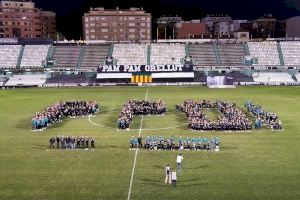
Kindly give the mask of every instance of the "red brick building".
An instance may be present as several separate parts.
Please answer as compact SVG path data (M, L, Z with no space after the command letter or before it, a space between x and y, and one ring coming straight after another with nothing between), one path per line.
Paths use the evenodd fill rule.
M185 39L198 38L202 38L206 36L208 34L206 30L206 25L199 20L195 20L191 21L184 21L176 25L176 39Z
M136 42L144 40L151 40L151 36L152 32L151 28L152 26L152 18L150 13L146 13L143 9L135 8L131 8L126 10L114 9L115 10L100 8L92 8L89 12L84 14L83 19L83 31L85 40L97 40L120 41L134 41Z
M56 33L56 17L55 13L48 11L43 11L40 9L35 7L35 3L25 0L21 1L4 1L6 0L0 2L0 24L2 21L3 27L4 37L9 38L14 38L18 37L25 38L54 38Z

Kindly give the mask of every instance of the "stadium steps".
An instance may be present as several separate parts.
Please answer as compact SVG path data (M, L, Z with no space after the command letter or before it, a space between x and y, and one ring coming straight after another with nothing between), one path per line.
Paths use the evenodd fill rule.
M54 46L50 46L48 51L46 59L48 60L52 60L53 59L53 55L55 50L55 47Z
M246 52L246 56L250 56L250 52L248 44L246 44L248 43L244 44L245 52Z
M147 65L150 65L151 61L151 45L148 45L147 54Z
M185 47L186 57L189 57L190 55L190 48L188 44L186 44Z
M80 68L84 57L86 47L84 46L82 47L81 48L80 53L77 63L77 68Z
M216 58L217 63L220 65L222 64L221 61L219 50L218 45L214 43L213 42L213 46Z
M294 71L290 70L292 71L289 71L289 73L294 81L297 82L298 82L298 80L296 76L296 74L299 72ZM300 81L300 80L299 79L299 81Z
M21 46L21 47L18 59L16 68L20 68L23 56L25 48L25 46Z
M109 57L113 57L113 54L114 44L111 44L109 48Z
M277 43L278 55L279 55L280 63L281 66L284 66L284 59L282 49L280 43Z
M295 75L292 75L292 79L296 82L298 82L298 81ZM300 81L300 80L299 79L299 81Z
M113 65L117 65L117 60L114 58L113 57L113 54L114 44L111 44L109 48L109 52L108 57L112 58L113 58L113 64Z

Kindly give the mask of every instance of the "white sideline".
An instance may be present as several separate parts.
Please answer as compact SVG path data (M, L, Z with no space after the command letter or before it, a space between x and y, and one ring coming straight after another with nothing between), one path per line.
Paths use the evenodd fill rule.
M137 157L138 153L138 149L136 149L135 154L133 166L131 176L129 188L127 200L130 200L132 188L132 186L135 170ZM139 130L139 136L141 136L143 123L144 117L145 116L142 116ZM148 96L148 89L147 89L145 97L145 100L147 100Z

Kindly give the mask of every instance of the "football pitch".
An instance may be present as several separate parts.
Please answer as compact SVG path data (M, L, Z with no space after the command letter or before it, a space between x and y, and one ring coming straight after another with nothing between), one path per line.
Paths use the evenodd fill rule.
M102 88L19 89L0 91L0 200L14 200L18 199L35 200L47 199L52 200L129 200L153 200L163 199L182 200L196 199L215 200L262 200L300 200L300 87L239 87L235 89L210 89L202 87L106 87ZM268 111L277 113L283 124L284 131L277 132L267 129L249 132L226 133L216 132L195 132L187 129L187 120L184 114L176 112L175 106L190 98L196 100L206 99L211 100L221 99L235 103L242 108L245 100L250 100L261 105ZM164 166L169 163L174 169L178 151L129 151L129 139L140 134L143 137L157 135L157 136L208 137L218 136L221 141L221 152L184 151L183 169L179 177L176 189L164 184ZM101 107L102 112L91 118L66 119L61 123L52 126L43 132L31 132L31 119L35 113L40 111L60 100L97 100ZM125 100L146 98L152 100L162 99L167 103L168 113L163 116L157 116L135 117L130 131L117 131L117 120ZM57 135L90 136L95 138L96 144L96 151L71 151L54 150L48 151L49 138Z

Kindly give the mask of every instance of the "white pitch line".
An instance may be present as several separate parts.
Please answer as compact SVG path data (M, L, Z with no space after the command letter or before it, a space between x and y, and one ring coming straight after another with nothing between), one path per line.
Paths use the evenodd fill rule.
M133 166L131 176L129 188L127 200L130 200L131 196L132 187L133 181L135 170L137 158L138 152L138 147L135 152L135 154ZM144 117L145 116L142 116L140 126L139 133L139 137L141 136L143 123ZM147 100L148 96L148 89L147 89L145 97L145 100Z

